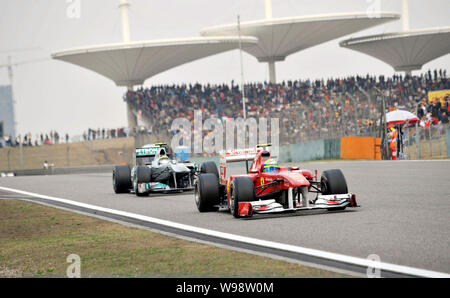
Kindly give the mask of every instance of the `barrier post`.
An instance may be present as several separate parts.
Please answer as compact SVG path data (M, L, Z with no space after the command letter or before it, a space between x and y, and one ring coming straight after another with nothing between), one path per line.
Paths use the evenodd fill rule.
M421 140L420 129L420 125L419 127L416 123L416 134L415 138L416 146L416 151L417 159L420 160L421 158L420 142Z
M24 168L23 152L23 147L22 140L20 140L19 147L20 164L22 171Z
M441 131L442 127L440 123L438 129L438 140L439 154L440 158L442 156L442 152L441 139Z
M68 168L70 165L70 145L68 145L66 151L66 162Z
M405 159L409 160L410 158L410 150L411 152L410 148L411 144L410 143L410 129L408 126L406 138L408 141L408 146L406 146L407 152L406 158Z
M12 170L10 168L10 157L11 149L8 149L7 155L8 165L8 171Z
M432 129L430 124L430 127L428 129L429 142L429 146L430 158L433 156L432 151L432 140L431 129Z
M446 137L445 144L446 142L445 146L446 144L447 157L450 157L450 127L447 123L446 128Z

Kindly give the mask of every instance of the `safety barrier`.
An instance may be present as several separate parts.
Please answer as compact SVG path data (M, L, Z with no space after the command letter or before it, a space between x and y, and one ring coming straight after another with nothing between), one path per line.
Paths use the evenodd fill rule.
M325 155L325 147L324 140L318 140L300 144L296 144L292 146L291 156L292 162L301 161L318 160L322 159Z
M324 157L323 159L331 160L332 159L339 159L341 154L341 141L340 137L335 139L325 139L324 142Z
M450 127L448 127L446 131L446 143L447 153L447 157L450 157Z
M46 175L56 175L79 174L102 173L112 173L114 166L112 165L104 165L100 166L93 166L75 167L59 168L37 169L17 170L13 171L14 176L23 176Z
M123 139L119 140L95 143L58 145L36 148L24 148L23 153L25 166L20 171L20 163L18 157L18 148L5 148L0 151L1 160L6 162L0 167L5 173L14 171L16 175L46 175L101 172L110 172L112 168L111 164L134 163L130 159L134 152L133 139ZM371 137L342 137L344 138L326 139L280 146L278 158L280 163L320 160L345 159L358 159L381 160L380 139ZM192 156L187 159L200 165L203 161L214 161L219 166L219 157ZM53 168L46 170L42 169L42 162L46 158L50 164L56 162ZM447 148L450 148L450 133L447 133ZM15 149L14 156L7 153ZM91 167L87 164L98 164ZM80 165L76 168L72 165ZM32 150L37 151L31 154ZM233 167L234 163L229 165Z
M340 159L358 159L377 160L381 160L381 156L380 145L381 141L379 138L369 137L342 137L340 143L341 147L340 154Z

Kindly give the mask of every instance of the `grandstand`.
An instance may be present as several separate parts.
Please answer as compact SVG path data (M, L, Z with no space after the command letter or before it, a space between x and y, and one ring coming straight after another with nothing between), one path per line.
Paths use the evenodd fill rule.
M386 106L390 110L400 108L415 112L417 104L427 99L427 91L450 89L450 82L446 77L446 71L433 74L429 72L420 76L404 76L383 77L359 76L342 79L291 81L278 84L262 83L253 83L245 85L245 95L247 99L249 117L274 117L282 119L280 140L281 144L297 143L316 139L340 136L382 136L381 118L383 109L381 99L376 89L381 90L385 95ZM195 84L197 85L157 86L149 88L139 88L135 91L128 91L123 98L137 110L141 111L149 121L149 128L154 134L171 135L171 125L173 118L184 117L192 121L194 110L202 110L205 118L210 117L222 118L227 117L236 118L242 116L242 111L235 108L240 104L241 91L237 85L220 85L215 86ZM433 111L434 103L427 104L433 117L440 121L446 122L448 117L448 99L446 104Z
M375 17L362 13L355 13L277 18L272 18L270 6L266 6L266 19L241 23L238 30L236 24L207 27L200 32L201 37L144 41L131 41L128 23L128 0L121 0L123 43L83 47L56 52L52 58L74 64L91 70L115 82L117 86L124 86L128 88L123 98L127 105L128 127L135 132L138 125L137 115L141 115L142 123L150 133L152 140L169 141L175 132L170 130L174 118L184 117L192 121L195 110L201 110L204 118L234 118L245 116L241 108L243 93L246 100L248 117L280 118L280 144L296 144L326 138L332 139L343 136L365 136L384 137L383 115L387 110L404 109L414 112L425 108L420 122L426 130L419 132L412 126L405 134L407 149L411 156L418 156L418 152L412 153L412 145L418 139L431 142L419 145L422 156L446 156L443 139L448 122L449 106L448 96L440 103L428 100L428 92L438 90L450 90L450 86L445 69L412 76L410 71L421 68L423 64L448 52L448 32L446 28L410 31L349 39L341 42L341 46L368 53L392 65L396 71L406 71L406 75L395 75L388 77L362 74L344 78L325 78L317 80L296 80L276 82L275 63L303 50L343 36L382 24L400 19L400 15L394 13L376 12ZM269 82L249 82L243 86L232 83L217 85L203 84L151 86L146 88L140 86L148 79L171 68L209 56L240 48L263 62L269 63ZM73 145L80 154L90 154L89 163L105 163L119 160L86 146ZM140 135L137 143L151 142L149 138ZM61 157L59 163L64 163L64 156L70 156L66 153L54 153ZM399 51L396 44L400 44L404 49ZM407 15L403 15L403 21L408 20ZM431 44L429 40L438 40Z
M205 29L201 33L203 37L149 41L131 41L128 18L129 0L121 0L120 6L122 21L123 43L84 47L60 51L52 54L52 58L68 62L94 71L112 80L119 86L126 86L131 92L134 86L143 84L145 80L157 74L185 63L216 54L240 48L253 54L261 61L269 63L271 83L275 83L275 62L282 60L289 55L310 47L356 32L391 21L399 19L399 14L378 12L373 15L365 13L351 13L345 14L282 18L276 19L271 17L271 1L266 1L267 20L243 23L242 32L237 32L235 26L229 26ZM134 128L138 125L137 116L138 111L127 103L127 115L129 128ZM272 44L277 43L277 47L270 46L262 47L265 43ZM314 31L314 34L303 34L305 31ZM266 49L263 53L257 49ZM245 34L255 34L249 37ZM270 51L271 47L277 51Z

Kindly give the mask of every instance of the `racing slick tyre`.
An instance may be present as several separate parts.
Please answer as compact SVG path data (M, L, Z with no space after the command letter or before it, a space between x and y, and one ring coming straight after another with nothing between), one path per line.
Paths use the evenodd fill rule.
M120 193L129 193L130 189L132 188L131 175L131 170L128 164L125 166L115 166L112 177L113 181L113 186L115 193L119 194Z
M208 161L201 164L200 172L203 173L208 173L216 175L216 176L219 180L219 172L216 163L212 161Z
M340 194L347 194L348 192L347 184L344 176L341 170L337 169L332 169L334 170L328 170L323 172L321 178L321 183L322 193L323 195Z
M148 191L140 192L138 186L138 184L151 182L151 168L150 168L146 166L137 166L136 169L136 176L134 181L133 182L133 189L137 197L138 196L148 196L149 192Z
M248 202L255 201L256 196L253 181L248 177L235 177L231 183L230 196L230 209L231 213L235 218L239 218L239 202Z
M137 181L135 180L133 184L133 189L135 193L136 196L140 197L144 196L148 196L149 194L149 192L148 191L140 192L139 190Z
M216 211L220 208L214 206L219 204L219 183L218 178L213 174L209 173L199 174L195 185L194 192L195 200L197 207L200 212L207 212Z
M343 194L347 194L348 190L345 178L341 170L337 169L333 169L335 170L330 170L324 171L321 178L322 190L322 195ZM333 208L328 208L327 211L341 211L346 209L346 207L337 207Z
M152 171L151 173L151 168L146 166L138 166L136 169L136 178L138 183L147 183L151 182L151 177Z

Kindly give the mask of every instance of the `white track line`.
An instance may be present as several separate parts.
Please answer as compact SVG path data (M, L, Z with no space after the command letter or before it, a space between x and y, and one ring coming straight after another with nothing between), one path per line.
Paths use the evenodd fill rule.
M92 205L70 200L53 197L34 193L5 187L0 187L1 190L53 201L98 211L136 219L173 228L224 239L275 249L307 255L339 262L356 265L368 268L377 268L382 270L421 277L440 278L450 278L450 274L432 271L399 265L381 262L376 263L371 260L318 250L264 240L242 236L201 228L178 223L128 212Z

